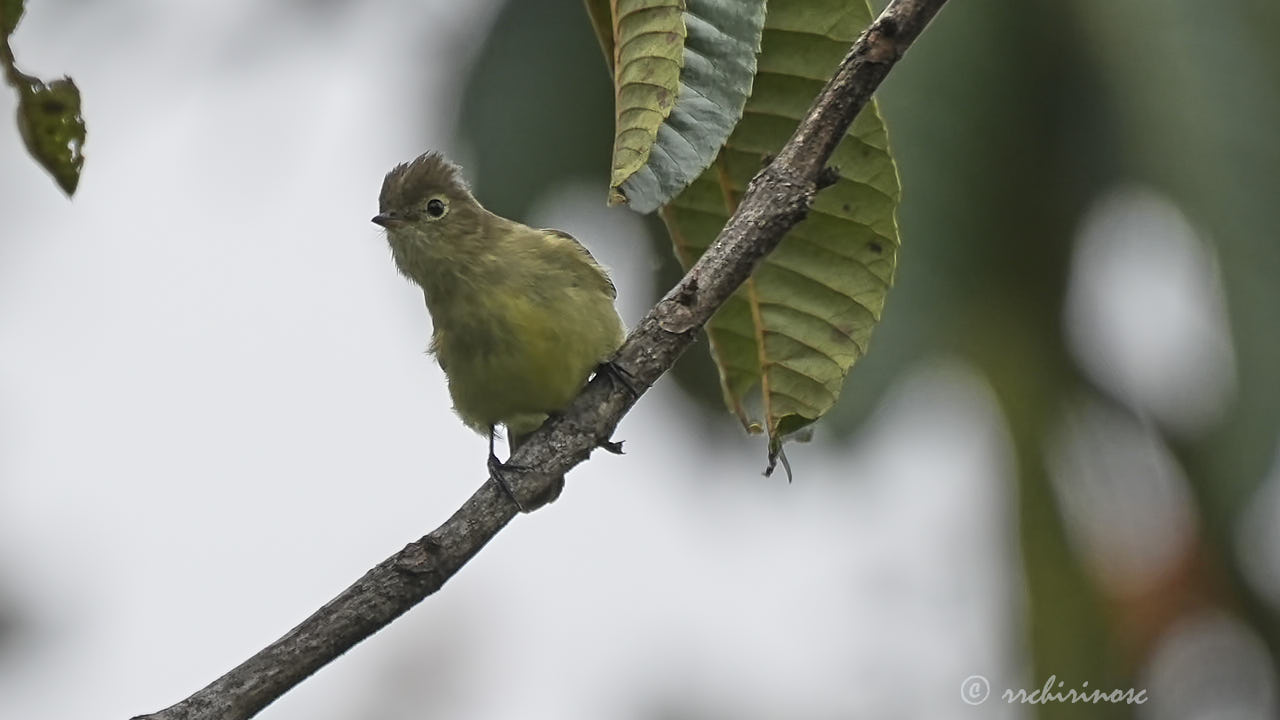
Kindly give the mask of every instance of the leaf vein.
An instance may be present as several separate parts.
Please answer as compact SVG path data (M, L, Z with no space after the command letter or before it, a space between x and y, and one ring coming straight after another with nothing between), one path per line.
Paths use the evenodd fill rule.
M825 384L806 374L779 362L771 364L770 369L781 369L815 386L830 399L829 405L834 405L838 399L838 395L832 392ZM809 404L811 408L816 406Z

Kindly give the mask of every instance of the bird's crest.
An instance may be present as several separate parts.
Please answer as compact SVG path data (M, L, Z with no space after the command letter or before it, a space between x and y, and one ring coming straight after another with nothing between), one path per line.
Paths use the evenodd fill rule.
M433 192L442 192L452 195L462 194L470 196L470 191L460 172L460 168L438 152L430 151L409 162L397 165L385 177L380 196L380 210L385 211L405 208L420 204Z

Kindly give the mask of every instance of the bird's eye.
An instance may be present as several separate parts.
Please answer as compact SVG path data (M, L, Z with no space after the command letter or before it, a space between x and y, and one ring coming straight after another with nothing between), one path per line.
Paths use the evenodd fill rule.
M435 220L443 216L446 212L447 207L444 201L438 198L432 198L426 205L426 214Z

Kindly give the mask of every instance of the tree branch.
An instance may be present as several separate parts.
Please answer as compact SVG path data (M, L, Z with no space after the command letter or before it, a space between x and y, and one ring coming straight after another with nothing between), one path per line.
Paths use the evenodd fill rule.
M545 424L512 456L511 464L530 470L509 474L514 491L525 507L535 507L552 492L555 479L587 458L611 433L637 399L628 384L641 391L659 379L694 340L698 331L792 227L805 218L816 192L833 181L824 165L855 117L889 71L947 0L893 0L855 43L779 155L755 177L717 239L690 271L638 324L613 360L633 382L626 384L610 373L598 373L563 415ZM246 720L298 683L435 592L517 514L515 506L491 477L440 527L386 559L287 634L192 696L166 709L134 720Z

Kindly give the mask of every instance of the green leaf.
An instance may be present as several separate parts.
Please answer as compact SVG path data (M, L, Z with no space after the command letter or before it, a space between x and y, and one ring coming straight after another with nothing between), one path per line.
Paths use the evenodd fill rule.
M883 122L873 102L856 118L830 162L839 172L838 183L818 194L809 217L795 228L709 323L708 332L726 403L749 430L758 431L762 422L770 437L771 460L779 455L782 439L814 422L834 406L851 365L867 351L871 331L879 321L889 287L893 283L899 240L895 215L900 189ZM787 141L815 97L872 15L866 0L774 0L769 6L755 86L744 115L712 166L662 211L680 261L687 268L706 250L728 219L753 175ZM754 420L747 408L757 396L762 421Z
M23 0L0 0L0 74L20 95L17 119L19 130L30 154L49 172L68 195L72 195L76 189L84 160L82 150L86 134L84 122L80 114L81 99L78 89L69 77L47 83L18 69L9 44L9 37L16 27L23 13Z
M68 196L75 193L84 159L82 149L86 135L86 128L80 113L80 93L71 78L64 78L47 84L35 81L21 87L18 115L19 130L31 155L50 173Z
M610 203L625 203L638 212L652 212L671 200L709 166L741 117L755 72L765 11L765 0L617 0L612 24L613 38L606 38L600 20L603 10L601 0L587 0L588 11L615 73L616 130L610 185Z
M0 0L0 42L6 41L9 36L15 29L23 13L24 0Z

